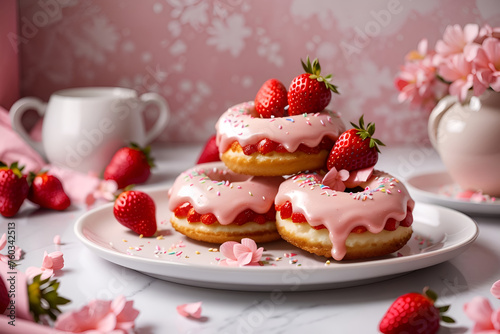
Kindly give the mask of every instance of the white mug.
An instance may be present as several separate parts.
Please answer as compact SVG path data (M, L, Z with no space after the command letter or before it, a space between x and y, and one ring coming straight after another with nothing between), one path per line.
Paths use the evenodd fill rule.
M166 127L170 113L168 105L164 98L155 93L146 93L140 96L132 89L113 87L87 87L85 88L70 88L53 93L47 104L35 97L26 97L19 100L11 107L10 112L12 127L21 137L44 157L49 163L86 173L95 173L100 176L115 152L120 148L134 142L141 146L147 145L159 135ZM35 142L27 132L22 123L22 115L29 109L35 109L43 119L42 128L42 142ZM149 131L146 130L142 115L146 107L151 104L156 105L159 110L158 119Z

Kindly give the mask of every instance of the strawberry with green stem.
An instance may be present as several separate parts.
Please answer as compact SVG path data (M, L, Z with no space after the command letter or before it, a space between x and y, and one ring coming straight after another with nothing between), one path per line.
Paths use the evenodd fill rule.
M354 128L346 131L340 135L331 151L327 161L327 169L330 170L334 167L338 170L344 169L350 171L357 170L369 167L374 166L378 160L378 155L380 151L378 146L385 146L380 140L373 138L375 131L375 123L368 123L365 128L364 120L362 115L359 120L359 124L350 123Z
M426 287L421 294L414 292L405 294L397 298L389 308L379 324L379 330L385 334L396 334L401 333L414 334L419 333L434 334L440 329L440 321L448 323L455 323L453 319L443 314L449 309L449 305L438 307L434 305L438 297L436 293Z
M329 74L324 77L321 73L321 67L318 59L314 59L312 64L308 56L306 62L301 60L302 66L305 72L292 80L288 92L288 100L289 108L288 113L291 115L298 115L306 113L314 113L322 111L329 103L332 97L331 92L339 93L336 86L330 83L333 75Z
M29 186L25 175L21 174L24 167L19 167L17 161L8 166L4 163L0 161L0 214L5 217L13 217L19 210L24 201L28 197Z
M114 180L117 184L119 189L123 189L129 185L136 184L140 184L146 182L151 174L151 170L154 166L154 160L150 155L151 148L149 147L142 148L135 143L131 143L128 147L124 147L118 150L113 156L110 162L107 166L104 172L104 180Z
M71 203L71 200L65 192L61 181L55 176L50 174L46 171L43 171L36 174L34 173L30 173L28 179L30 186L28 197L30 201L44 208L62 211L69 207Z

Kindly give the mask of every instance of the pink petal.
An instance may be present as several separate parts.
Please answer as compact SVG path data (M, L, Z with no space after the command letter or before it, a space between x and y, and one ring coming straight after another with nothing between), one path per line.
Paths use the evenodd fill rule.
M354 188L358 186L362 183L367 181L371 176L373 174L374 166L373 166L353 171L351 171L349 178L344 182L347 188Z
M53 264L53 260L52 259L45 250L44 252L44 256L42 262L42 268L52 268Z
M493 312L493 313L491 317L491 321L493 326L497 332L497 334L499 330L500 332L500 308Z
M261 247L257 249L257 250L253 252L253 254L252 258L251 263L255 263L261 260L264 249L265 248Z
M253 254L247 247L243 245L238 244L234 246L234 252L237 258L238 264L240 266L244 266L248 264L252 261Z
M185 317L190 317L198 319L201 317L202 308L201 307L202 303L201 301L199 302L187 304L184 304L177 306L177 312L181 315Z
M42 272L41 268L35 267L29 267L25 270L25 274L28 279L32 279L36 276L40 274L42 274Z
M333 168L325 175L321 181L321 183L336 191L343 191L345 190L345 186L341 179L343 175L339 173L335 167L331 167Z
M491 317L493 310L488 299L480 296L472 298L472 300L464 305L464 311L467 316L472 320L476 322L477 324L483 328L488 328L491 323Z
M55 235L53 239L53 243L56 245L60 245L61 243L61 239L60 235Z
M495 298L500 299L500 280L497 280L492 286L490 290L492 294Z
M42 269L41 280L43 280L51 277L55 274L54 273L53 269L46 269L40 268Z
M116 315L117 321L117 328L125 329L129 329L134 327L134 322L139 314L138 310L133 308L133 301L126 301L124 296L118 296L112 303L111 307L113 311Z
M115 315L111 312L110 312L101 319L96 325L96 329L103 333L107 333L114 330L116 328L117 320Z
M63 268L64 266L64 262L63 253L60 251L51 252L51 253L47 255L52 259L52 269L57 270L59 270Z
M2 250L6 245L7 240L6 235L6 233L4 233L0 239L0 250Z
M244 238L241 240L241 244L245 246L252 252L253 252L258 249L257 248L256 242L252 239L248 238Z
M237 259L235 255L234 254L234 250L233 252L234 245L238 244L237 242L233 241L227 241L229 242L224 242L219 248L220 252L226 257L232 260L236 261Z

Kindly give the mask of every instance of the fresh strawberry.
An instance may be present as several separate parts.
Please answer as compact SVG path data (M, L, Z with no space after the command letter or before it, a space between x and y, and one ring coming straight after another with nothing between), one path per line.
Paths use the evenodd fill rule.
M69 207L71 203L70 199L66 193L60 180L56 176L50 175L46 171L36 174L30 173L29 179L30 187L28 195L28 199L32 202L44 208L62 211Z
M360 116L359 125L357 125L351 122L351 124L354 128L346 131L339 136L330 154L327 163L328 170L330 170L334 167L338 170L344 169L350 171L366 168L375 165L378 160L378 153L381 153L377 145L385 146L381 141L372 137L375 131L375 123L369 123L365 130L363 116Z
M214 134L206 143L198 159L197 164L203 163L210 162L220 161L219 151L217 146L216 143L216 137Z
M453 319L442 314L449 309L449 305L437 308L434 304L437 298L436 293L426 287L423 294L414 292L403 295L397 298L387 311L379 325L379 329L382 333L387 334L407 333L408 334L419 333L434 334L440 329L440 320L449 323L454 323Z
M0 314L3 314L9 305L10 301L8 291L4 282L0 274Z
M132 142L129 147L123 147L116 152L107 166L104 173L104 180L114 180L117 184L119 189L124 189L126 186L134 184L140 184L147 181L151 173L151 168L154 167L154 161L152 157L150 157L150 147L142 148Z
M287 91L285 87L279 80L275 79L269 79L262 85L257 94L255 98L255 108L257 112L262 118L280 117L284 116L285 108L288 104L287 97Z
M10 167L0 161L0 213L5 217L12 217L18 212L22 204L27 197L29 189L29 186L26 177L22 173L23 167L19 168L17 162L12 163Z
M130 190L126 190L119 195L115 201L113 213L116 219L123 225L138 234L148 237L154 235L157 229L156 216L156 208L153 199L147 194L140 191Z
M314 113L322 111L329 103L331 99L331 92L338 93L337 87L330 83L332 77L331 74L324 76L321 75L321 68L318 60L314 58L312 65L308 56L305 64L301 59L302 66L305 71L306 72L294 78L291 83L288 92L288 100L289 108L288 113L291 115L298 115L306 113Z

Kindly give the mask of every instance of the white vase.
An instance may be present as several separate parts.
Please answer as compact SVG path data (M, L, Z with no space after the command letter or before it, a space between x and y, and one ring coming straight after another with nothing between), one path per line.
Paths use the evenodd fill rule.
M444 164L452 179L464 190L480 191L491 196L500 196L500 93L488 91L479 97L475 97L470 94L464 102L460 103L456 97L448 96L442 99L433 110L429 118L428 130L431 143L438 152Z

